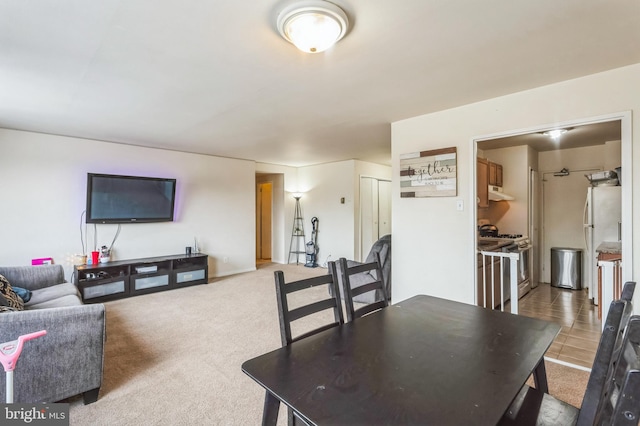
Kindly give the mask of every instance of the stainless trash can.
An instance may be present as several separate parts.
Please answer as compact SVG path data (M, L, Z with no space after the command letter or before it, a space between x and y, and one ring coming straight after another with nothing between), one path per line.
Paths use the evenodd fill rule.
M582 249L554 247L551 250L551 286L556 287L573 289L578 290L582 289Z

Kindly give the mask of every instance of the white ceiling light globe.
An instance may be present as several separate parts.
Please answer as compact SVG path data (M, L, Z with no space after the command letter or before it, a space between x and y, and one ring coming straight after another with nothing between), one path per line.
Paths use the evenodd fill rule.
M284 38L292 43L302 51L309 53L319 53L329 48L344 36L348 28L348 20L344 11L334 4L320 0L315 1L305 1L293 4L283 10L278 17L277 27L280 33Z

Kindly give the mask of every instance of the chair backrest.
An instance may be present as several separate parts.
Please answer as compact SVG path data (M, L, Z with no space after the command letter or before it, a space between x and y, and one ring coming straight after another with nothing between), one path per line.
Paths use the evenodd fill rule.
M296 341L344 323L337 276L334 265L329 265L329 274L314 277L285 283L284 272L275 270L275 279L282 346L286 346ZM292 335L291 323L302 318L331 309L333 313L334 321L295 336ZM310 303L290 309L288 295L305 290L311 293L310 289L322 285L329 285L334 290L327 296L326 292L316 292L312 294L326 297L319 300L315 299Z
M630 425L637 426L640 422L640 316L633 316L629 321L619 356L611 378L608 382L594 424L603 425Z
M378 253L374 253L374 261L356 265L349 267L346 258L341 258L338 260L340 267L341 278L348 321L352 321L374 311L388 306L388 297L382 275L382 270ZM382 296L372 303L356 308L354 302L354 297L369 292L377 292ZM354 275L363 273L370 274L371 280L365 284L353 288L349 279Z
M599 343L581 406L577 422L579 426L593 425L607 384L608 377L612 374L623 339L623 335L629 321L632 311L632 303L621 300L616 300L611 303L605 322L604 328Z

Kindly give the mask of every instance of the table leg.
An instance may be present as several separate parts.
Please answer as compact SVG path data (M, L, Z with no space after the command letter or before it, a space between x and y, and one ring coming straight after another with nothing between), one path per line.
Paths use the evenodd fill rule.
M548 393L548 385L545 366L544 362L544 358L542 358L537 365L533 372L535 387L538 390L544 393Z
M271 425L275 426L277 423L280 401L275 397L268 391L265 391L265 398L263 410L262 426Z

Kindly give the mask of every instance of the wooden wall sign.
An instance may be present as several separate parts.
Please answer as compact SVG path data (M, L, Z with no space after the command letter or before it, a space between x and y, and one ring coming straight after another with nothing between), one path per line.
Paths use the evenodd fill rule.
M400 194L402 198L437 197L457 196L457 151L455 147L404 154L400 156Z

